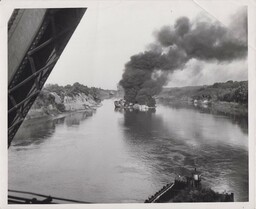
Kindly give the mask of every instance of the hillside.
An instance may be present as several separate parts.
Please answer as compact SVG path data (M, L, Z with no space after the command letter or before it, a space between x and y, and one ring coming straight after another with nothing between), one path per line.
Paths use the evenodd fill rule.
M242 104L247 104L248 102L248 81L239 81L241 82L235 81L228 81L224 83L215 83L212 85L197 86L193 86L177 88L165 88L159 96L158 98L174 99L181 100L190 100L188 101L197 100L204 100L206 99L210 101L236 102Z
M51 116L66 112L72 111L81 110L91 111L100 105L101 101L104 99L109 98L115 95L115 91L109 90L104 90L100 88L90 87L85 86L76 82L72 85L60 86L56 84L49 84L44 87L41 91L39 95L28 113L27 118L34 118L51 115Z
M248 115L248 81L228 81L224 83L215 83L212 85L196 86L192 86L177 88L164 88L162 92L157 96L158 101L163 102L169 104L178 104L176 103L188 104L196 106L203 106L207 108L211 108L220 112L243 115Z

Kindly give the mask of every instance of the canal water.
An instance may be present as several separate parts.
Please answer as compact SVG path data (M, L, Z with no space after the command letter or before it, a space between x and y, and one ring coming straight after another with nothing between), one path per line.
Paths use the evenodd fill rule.
M171 182L179 175L188 175L190 170L195 168L202 173L202 184L220 192L234 192L236 201L248 201L248 126L247 119L213 114L200 109L159 105L155 112L130 112L114 111L113 100L104 100L102 106L96 110L94 114L90 116L84 112L70 114L65 118L52 120L48 119L39 119L28 121L22 125L14 140L12 145L9 149L8 182L9 189L13 189L33 192L60 197L99 203L143 202L166 184Z

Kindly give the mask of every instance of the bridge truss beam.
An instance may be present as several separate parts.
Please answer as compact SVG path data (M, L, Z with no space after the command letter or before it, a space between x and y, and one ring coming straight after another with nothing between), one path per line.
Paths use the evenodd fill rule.
M8 148L11 144L12 140L34 102L41 90L44 84L59 58L86 10L85 8L66 8L64 9L47 9L45 13L39 29L35 35L29 46L16 70L10 70L8 66L8 72L14 71L10 77L9 75L8 94ZM8 32L15 30L15 24L14 23L16 18L23 15L24 10L15 10L8 24ZM8 47L12 45L12 40L8 40ZM9 57L8 61L9 66L12 61L12 57Z

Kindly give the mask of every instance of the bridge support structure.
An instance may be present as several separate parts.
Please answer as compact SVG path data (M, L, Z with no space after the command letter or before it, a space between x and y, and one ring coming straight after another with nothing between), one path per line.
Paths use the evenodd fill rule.
M62 9L19 9L14 11L8 23L8 148L11 144L12 140L20 126L24 120L28 112L41 90L45 82L58 60L85 12L87 8L64 8Z

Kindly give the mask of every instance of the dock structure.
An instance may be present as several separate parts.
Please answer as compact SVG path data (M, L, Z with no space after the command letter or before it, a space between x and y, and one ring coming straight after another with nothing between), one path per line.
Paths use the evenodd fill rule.
M84 14L87 8L59 8L57 9L15 9L8 23L8 147L9 147L13 138L26 116L29 110L42 88L46 80L57 62Z

